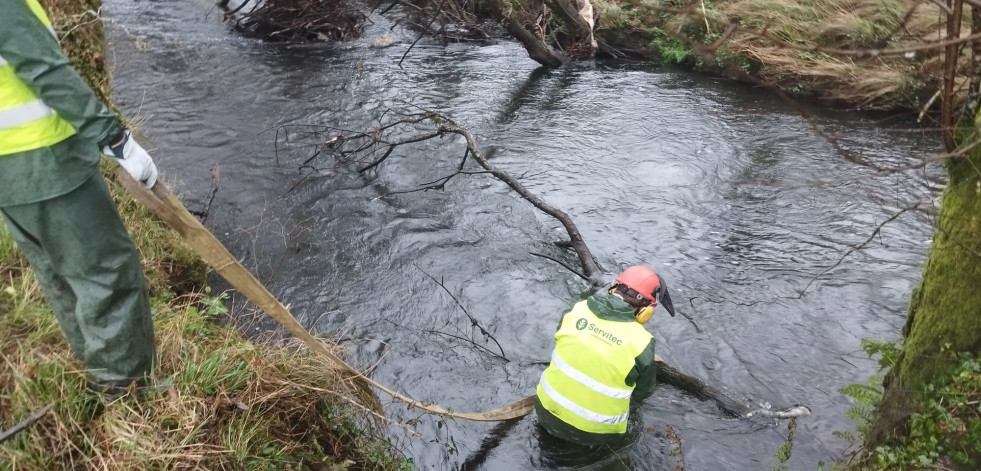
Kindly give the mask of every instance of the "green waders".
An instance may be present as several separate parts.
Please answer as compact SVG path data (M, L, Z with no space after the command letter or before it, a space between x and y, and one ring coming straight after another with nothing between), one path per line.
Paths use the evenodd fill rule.
M150 375L154 362L154 342L152 318L139 255L120 218L102 176L95 171L80 187L64 195L34 203L0 208L14 239L34 269L50 304L70 345L86 366L90 380L102 386L123 386Z

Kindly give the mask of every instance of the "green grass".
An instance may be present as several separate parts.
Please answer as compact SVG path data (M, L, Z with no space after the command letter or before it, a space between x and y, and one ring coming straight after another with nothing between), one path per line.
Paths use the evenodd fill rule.
M352 462L364 469L384 470L405 467L405 462L375 433L370 412L361 405L375 401L334 374L324 359L284 347L256 345L241 337L232 325L215 322L226 316L221 298L198 294L185 294L164 305L154 300L159 362L156 376L173 383L169 388L151 391L141 401L131 396L113 401L87 391L82 366L70 351L29 270L24 275L8 279L0 293L0 305L5 310L0 317L0 360L6 367L0 370L0 424L13 424L51 401L55 409L30 428L0 446L0 469L10 469L3 462L24 470L80 469L176 469L193 462L207 469L296 469L297 463L316 463L330 467Z
M377 397L337 375L326 360L290 345L258 345L244 338L230 321L223 295L212 295L205 284L209 269L178 238L110 181L110 187L125 223L140 252L150 291L156 332L158 387L139 399L131 395L114 400L87 391L83 366L71 351L29 267L4 227L0 227L0 429L8 428L51 402L53 409L28 428L0 445L0 470L161 470L165 469L318 470L409 470L413 465L379 435L376 428L380 419L367 407L377 407ZM93 84L108 84L102 64L101 26L94 22L74 30L64 22L85 18L71 13L99 7L84 0L50 0L47 6L62 30L73 30L65 43L80 70ZM107 162L102 169L107 176L113 167Z

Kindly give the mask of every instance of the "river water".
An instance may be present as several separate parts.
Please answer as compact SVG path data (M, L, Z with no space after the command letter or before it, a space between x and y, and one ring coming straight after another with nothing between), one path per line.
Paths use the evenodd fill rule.
M205 0L105 1L116 101L140 126L164 176L194 211L208 210L206 224L313 331L341 339L352 362L371 369L373 378L413 397L465 412L499 407L532 393L553 345L552 335L562 312L588 288L576 275L535 251L575 264L575 258L552 243L566 237L562 227L487 175L458 176L444 190L379 196L415 187L452 172L464 149L458 138L401 148L375 173L361 176L349 165L318 159L315 171L299 169L311 150L276 142L279 125L321 125L361 131L376 126L387 110L437 109L468 125L483 146L496 149L493 164L519 178L532 192L571 215L597 259L610 276L632 263L650 265L666 279L677 308L698 324L658 309L648 326L656 335L658 353L678 369L757 404L810 406L814 415L799 421L790 467L810 470L841 455L848 445L831 432L855 430L846 416L851 401L836 391L877 371L859 346L864 337L897 338L932 235L934 201L943 183L939 166L885 176L842 156L825 136L836 136L840 147L882 167L906 166L940 149L936 138L907 118L790 104L761 89L665 67L633 62L582 63L543 73L516 44L468 45L417 44L398 66L414 36L377 17L363 39L340 45L270 45L231 34ZM608 469L765 470L777 464L775 453L788 434L785 424L728 419L711 405L664 385L640 408L629 441L612 452L582 456L559 449L536 430L533 416L505 425L431 418L392 401L385 406L394 424L387 435L419 469ZM259 337L279 331L271 324L240 309L244 329ZM904 212L871 238L878 225L916 201L927 210ZM492 341L473 331L461 306L492 333ZM220 186L211 202L214 169ZM863 251L848 252L871 237Z

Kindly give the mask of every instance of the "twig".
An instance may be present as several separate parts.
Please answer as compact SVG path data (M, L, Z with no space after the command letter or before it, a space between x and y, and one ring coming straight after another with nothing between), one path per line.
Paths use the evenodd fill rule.
M442 11L445 0L441 0L436 12L434 13L429 22L423 29L421 33L405 52L400 59L397 64L401 69L401 65L404 60L413 47L424 37L429 28L439 15Z
M472 316L453 293L446 287L442 281L438 280L428 273L426 272L416 265L416 268L440 286L453 300L469 319L472 327L476 327L485 337L491 339L497 346L500 351L500 357L506 361L510 361L505 355L502 347L495 337L482 326L481 326L476 318Z
M437 190L444 191L446 183L456 175L474 175L491 173L484 171L458 171L449 175L430 182L425 183L421 186L417 188L408 190L399 190L386 193L376 198L380 198L395 195L429 191L430 190Z
M565 263L553 257L544 254L533 252L529 252L530 255L541 257L555 262L562 266L574 274L588 282L591 280L588 277L571 267Z
M509 359L475 342L471 339L445 332L432 329L427 329L422 331L425 332L435 334L442 335L464 341L470 343L478 348L483 350L490 354L503 360L506 362L510 362Z
M844 252L834 264L821 270L818 274L811 278L800 292L800 297L810 287L813 282L823 275L827 273L840 265L847 256L863 248L868 244L875 239L884 226L908 211L914 210L920 206L921 202L917 202L909 206L903 208L879 224L865 240L859 244L853 246Z
M702 333L703 331L691 315L679 310L677 310L677 312L687 319L692 324L695 329L697 333Z
M200 218L202 222L206 221L210 213L213 202L220 187L220 180L219 176L220 164L215 164L211 170L212 187L209 200L205 207L205 209L200 211L191 211L191 213Z
M848 256L857 251L861 250L876 238L885 225L893 221L906 212L917 209L924 202L916 202L909 206L903 208L878 225L866 239L862 242L849 247L839 258L835 263L823 269L809 280L806 284L796 295L790 296L778 296L765 300L759 300L748 302L738 302L727 300L723 300L711 299L698 296L689 298L690 305L694 307L693 301L696 299L702 299L706 302L716 304L720 304L727 303L742 306L751 307L760 304L767 304L776 302L780 300L797 300L802 299L804 295L812 284L819 278L839 266Z
M24 430L43 417L46 413L50 411L55 402L51 402L37 410L23 420L6 431L0 433L0 443L4 442L18 433Z

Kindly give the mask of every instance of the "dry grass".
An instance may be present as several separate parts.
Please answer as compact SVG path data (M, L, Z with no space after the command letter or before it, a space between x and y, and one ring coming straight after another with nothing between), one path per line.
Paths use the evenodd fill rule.
M209 295L204 283L209 269L170 232L110 182L111 189L126 225L138 247L148 281L156 331L158 385L139 399L132 393L114 401L86 390L82 363L71 352L33 274L4 227L0 224L0 432L49 403L55 406L37 422L0 445L0 470L80 470L235 469L390 470L411 468L374 429L379 418L361 404L378 405L374 394L336 375L328 363L299 347L286 345L258 345L243 338L229 320L222 297ZM104 94L108 80L103 68L101 26L83 11L98 9L97 0L47 0L46 4L60 32L71 31L64 42L79 71Z
M794 94L815 96L877 109L916 108L923 106L938 87L942 61L942 50L862 58L820 52L832 49L856 50L883 49L901 49L941 39L946 18L935 3L908 0L706 0L704 15L701 0L603 0L595 3L601 18L597 33L601 42L617 50L648 51L670 62L681 62L743 80L749 80L776 86ZM703 49L720 39L722 32L734 24L738 27L708 55ZM792 47L766 39L761 33L776 38ZM969 14L965 18L964 35L969 34ZM637 46L636 41L647 41L651 47Z
M243 338L231 323L222 296L210 296L203 283L207 271L171 232L149 217L147 212L111 185L124 219L141 252L152 296L158 360L156 375L161 384L139 399L130 394L114 401L87 391L82 363L71 352L28 266L16 249L5 229L0 228L0 401L0 430L9 427L50 402L55 407L34 425L0 445L0 470L258 469L403 469L410 462L400 458L373 428L378 418L361 404L377 405L377 397L337 375L329 362L298 347L286 345L258 345ZM175 286L196 289L176 291Z
M13 424L51 401L56 407L38 422L0 447L0 468L29 470L80 469L293 469L339 466L348 461L364 469L396 469L404 462L393 457L386 443L373 434L370 412L353 404L373 402L358 389L333 373L329 365L317 357L286 347L257 346L240 337L233 327L218 322L226 315L221 299L202 295L184 295L167 304L155 303L155 321L159 354L157 376L163 385L139 399L131 395L112 401L87 391L81 365L68 348L31 275L11 279L0 295L0 304L6 312L0 318L0 364L0 424Z
M728 47L738 54L749 54L754 60L759 77L768 82L790 86L791 91L798 91L869 107L884 108L916 106L922 104L924 91L936 80L939 68L920 69L915 62L901 55L861 58L798 50L767 43L756 35L755 31L777 31L780 38L796 46L851 50L874 49L901 49L921 42L923 37L936 35L939 24L935 10L925 5L913 8L914 2L899 0L860 0L792 2L785 0L768 0L764 3L742 0L730 5L718 4L728 18L737 18L748 30L735 35ZM930 53L937 56L942 52L938 50Z
M110 184L123 218L141 253L152 298L158 357L156 375L161 384L139 399L130 394L114 401L86 390L83 366L70 350L31 271L6 232L0 227L0 412L0 429L6 429L46 404L54 402L54 409L32 426L0 445L0 470L25 470L288 469L403 469L410 466L375 431L377 416L360 404L377 405L377 397L338 375L327 361L293 345L258 345L243 338L229 320L223 297L209 295L203 283L208 270L173 234L123 193L120 187Z

